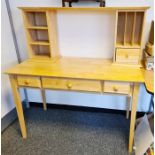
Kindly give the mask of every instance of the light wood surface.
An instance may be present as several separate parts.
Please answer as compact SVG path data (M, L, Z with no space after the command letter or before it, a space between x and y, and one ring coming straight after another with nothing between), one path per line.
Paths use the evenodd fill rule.
M60 57L59 49L58 45L58 41L57 28L57 22L56 11L46 11L46 15L48 28L48 32L50 44L50 54L52 58Z
M40 88L41 86L40 78L39 77L25 76L17 76L17 81L19 86L32 87L36 87Z
M12 89L13 95L15 102L17 113L18 117L21 130L22 136L24 138L28 137L27 136L26 128L25 123L23 111L22 104L20 99L20 95L18 90L18 86L16 78L14 75L11 75L9 76L10 80Z
M112 93L125 94L129 94L130 92L130 83L126 82L112 82L106 81L105 80L104 85L103 91L108 93Z
M73 79L67 78L69 79L63 78L42 78L43 89L44 88L56 89L69 90L85 91L100 92L101 92L102 88L101 83L100 81L90 80L85 80Z
M145 80L145 84L146 88L149 93L153 93L154 95L154 71L149 71L145 70L144 73Z
M143 69L136 67L130 66L114 65L112 64L112 60L96 59L82 58L61 58L55 61L42 60L30 59L20 64L10 68L5 73L9 74L24 75L38 76L57 77L76 78L83 79L104 80L122 81L133 82L144 82L143 71Z
M135 10L139 11L138 10L140 11L149 9L151 7L101 7L103 8L99 7L98 8L96 7L97 8L92 7L94 8L88 7L90 8L86 7L88 8L84 7L18 7L18 8L23 10L26 11L34 11L34 10L38 11L53 10L80 10L78 11L83 10L83 11L92 10L101 10L106 11L110 10L108 11L115 10Z
M131 113L130 126L129 141L129 151L131 154L132 150L134 137L135 124L136 116L137 105L138 101L139 91L139 83L135 83L134 85L133 92L132 102Z
M117 48L116 53L116 62L120 63L131 64L138 64L139 60L140 53L140 49L129 49L123 48L125 49L121 48Z
M140 68L139 62L141 61L142 47L141 45L143 33L145 12L150 7L121 7L87 8L73 8L51 7L19 7L22 11L23 15L29 55L30 58L22 63L10 68L6 72L10 77L11 84L14 97L21 130L23 138L26 138L26 130L23 112L18 90L18 86L29 87L36 87L40 89L42 97L44 110L47 110L46 104L45 89L57 89L81 91L86 91L104 93L120 94L127 95L127 117L129 117L130 103L130 97L132 96L131 120L130 124L129 147L129 152L132 151L137 103L140 83L146 82L146 86L149 91L152 91L152 83L148 80L153 77L146 73L143 68ZM57 36L57 13L59 10L74 11L96 11L100 12L105 11L112 11L116 15L115 28L115 39L113 55L114 55L113 59L99 59L83 58L61 57L59 52L59 48Z

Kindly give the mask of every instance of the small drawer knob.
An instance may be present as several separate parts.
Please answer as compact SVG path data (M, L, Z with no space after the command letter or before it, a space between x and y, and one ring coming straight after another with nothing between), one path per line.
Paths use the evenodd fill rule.
M66 85L68 89L71 89L72 87L72 83L68 82Z
M27 85L30 83L27 81L24 82L26 86Z
M126 53L125 58L128 58L128 54L127 55Z
M116 93L118 90L119 89L115 86L114 85L113 89Z

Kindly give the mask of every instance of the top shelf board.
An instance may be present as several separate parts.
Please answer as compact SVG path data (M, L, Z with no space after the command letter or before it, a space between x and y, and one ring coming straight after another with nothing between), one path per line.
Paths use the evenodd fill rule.
M148 9L151 8L147 6L145 7L95 7L97 8L93 7L94 8L90 7L89 8L81 7L17 7L20 9L28 12L30 11L34 11L32 12L36 11L40 11L53 10L77 10L81 11L79 10L88 11L86 10L91 11L109 11L124 10L130 10L143 11Z

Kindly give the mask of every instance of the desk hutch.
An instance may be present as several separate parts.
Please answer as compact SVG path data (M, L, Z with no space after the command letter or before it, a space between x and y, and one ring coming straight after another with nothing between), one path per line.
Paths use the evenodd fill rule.
M133 144L135 123L139 89L139 85L144 82L144 70L142 66L142 41L144 29L146 11L149 7L117 7L95 8L69 8L33 7L19 7L22 11L24 22L24 26L26 34L29 58L29 59L7 70L6 73L9 74L11 84L16 106L21 131L23 138L27 137L26 129L23 111L18 90L19 87L29 87L38 88L41 90L44 110L47 110L46 104L45 89L49 89L71 91L102 93L121 95L126 95L129 104L132 97L131 115L129 139L129 152L131 152ZM67 11L74 11L80 10L80 12L84 12L88 11L107 12L114 11L116 19L115 24L115 40L113 52L113 59L91 58L84 58L62 57L59 51L59 46L57 34L57 14L60 10Z

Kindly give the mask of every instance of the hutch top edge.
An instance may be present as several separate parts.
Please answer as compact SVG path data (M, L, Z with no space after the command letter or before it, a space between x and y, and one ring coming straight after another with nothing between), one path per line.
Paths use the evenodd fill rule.
M144 6L146 7L88 7L90 8L82 7L17 7L20 9L25 11L29 11L33 10L34 12L34 10L38 11L51 10L90 10L94 11L92 10L96 11L95 10L105 11L109 11L124 10L138 10L136 11L146 10L150 8L149 6Z

